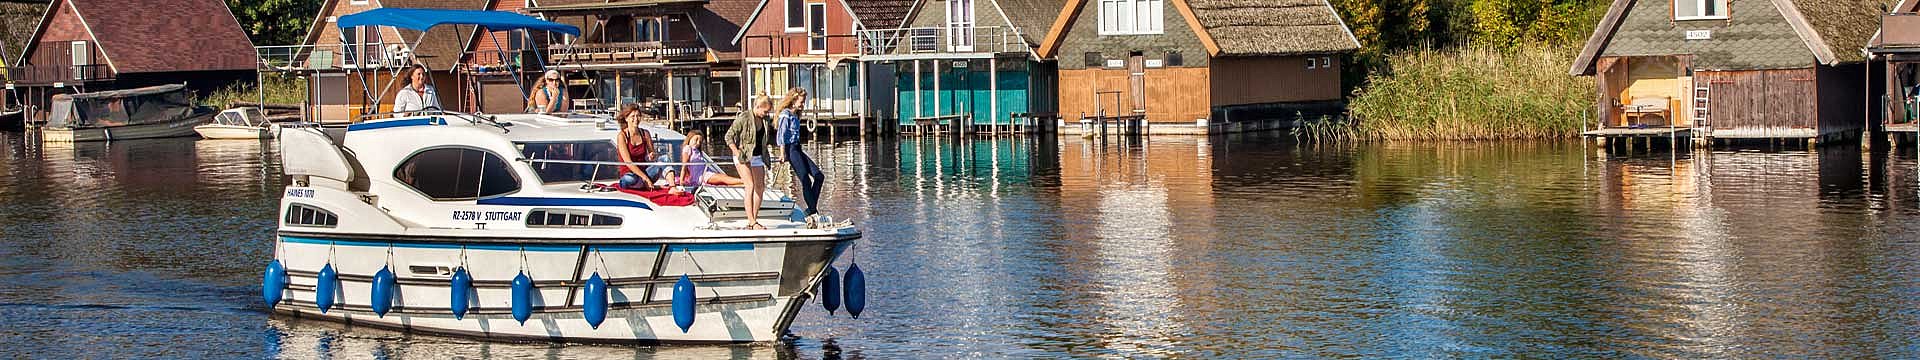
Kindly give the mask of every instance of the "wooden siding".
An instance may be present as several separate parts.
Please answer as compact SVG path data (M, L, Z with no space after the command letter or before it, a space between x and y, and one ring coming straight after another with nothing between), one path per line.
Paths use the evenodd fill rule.
M807 53L807 35L804 31L788 33L785 27L786 15L785 0L768 0L751 23L745 25L744 35L739 42L745 57L752 58L817 57ZM827 23L825 29L828 43L827 56L849 56L858 54L854 33L854 16L846 11L847 7L841 0L803 0L807 3L823 3Z
M1214 59L1210 70L1212 106L1341 100L1341 55L1325 55L1321 56L1257 57L1228 57ZM1305 68L1309 58L1334 60L1332 67Z
M56 75L71 71L73 54L71 41L87 41L91 60L93 65L106 65L111 63L80 17L74 12L74 8L64 0L55 5L53 17L49 19L37 44L31 44L30 55L24 65L31 65L38 71ZM95 69L83 70L94 72L89 78L100 79L110 79L115 77L111 66L94 66ZM42 76L20 76L24 82L50 83L70 76L53 76L46 79L34 79L50 81L31 81L26 79Z
M912 62L905 62L904 71L898 72L899 121L903 125L912 125L915 118L960 114L971 114L974 124L988 124L1003 125L1012 124L1011 114L1034 111L1030 107L1036 81L1033 77L1039 74L1024 66L1012 69L1006 64L1002 64L997 79L991 77L982 64L968 69L955 69L947 65L940 74L940 89L936 93L932 73L925 71L929 63L923 62L923 73L917 74L912 73ZM997 80L997 87L988 87L992 80ZM915 87L916 80L920 84L917 92ZM998 108L992 107L997 98Z
M1208 68L1151 68L1146 70L1146 116L1150 122L1192 123L1197 119L1208 118L1211 110L1210 77ZM1130 114L1133 96L1127 69L1060 69L1059 74L1059 112L1063 118L1071 122L1083 115L1092 116L1096 114L1094 103L1095 91L1119 91L1121 109L1114 109L1114 95L1102 95L1100 101L1109 116Z
M1696 87L1703 84L1709 88L1709 116L1700 124L1712 127L1716 132L1733 130L1753 134L1781 133L1793 129L1816 130L1818 118L1815 102L1817 95L1815 73L1811 68L1781 70L1731 71L1700 71L1695 74Z

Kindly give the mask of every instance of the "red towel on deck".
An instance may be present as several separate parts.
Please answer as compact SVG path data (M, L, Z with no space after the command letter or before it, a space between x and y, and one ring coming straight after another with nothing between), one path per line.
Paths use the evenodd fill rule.
M670 194L668 190L664 189L648 190L637 190L621 188L617 185L603 184L597 184L599 187L616 189L624 193L640 196L646 198L656 205L663 206L687 206L692 205L695 201L695 197L690 193L676 194Z

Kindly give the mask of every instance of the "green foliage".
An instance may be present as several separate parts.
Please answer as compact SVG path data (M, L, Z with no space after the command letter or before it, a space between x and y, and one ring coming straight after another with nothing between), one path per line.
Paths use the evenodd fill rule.
M323 1L319 0L226 0L229 6L256 46L281 45L293 45L301 42L311 22L318 12Z
M306 80L301 77L275 73L268 73L263 76L265 87L264 93L251 82L236 83L199 99L198 104L220 108L230 108L234 102L247 102L252 103L261 102L263 93L267 103L282 104L297 104L305 101L307 88Z
M1367 139L1402 140L1426 139L1468 140L1561 137L1577 136L1584 126L1596 92L1593 78L1568 76L1565 72L1578 49L1567 46L1545 46L1504 49L1478 45L1445 50L1412 50L1388 55L1388 71L1377 71L1369 76L1367 88L1356 93L1349 108L1354 118L1352 133L1356 137Z
M1605 8L1594 5L1603 3L1591 0L1477 0L1470 7L1473 18L1473 37L1477 43L1509 47L1533 44L1563 44L1581 41L1587 37Z

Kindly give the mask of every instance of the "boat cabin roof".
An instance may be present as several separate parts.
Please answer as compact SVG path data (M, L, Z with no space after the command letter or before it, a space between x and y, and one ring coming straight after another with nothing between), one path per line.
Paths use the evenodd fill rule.
M619 129L608 116L577 114L562 116L535 114L504 114L494 115L496 121L513 124L508 127L510 131L503 135L507 140L517 143L550 143L596 141L611 141ZM684 140L684 135L665 127L653 125L642 125L657 141L676 142ZM474 126L463 122L453 122L459 125Z

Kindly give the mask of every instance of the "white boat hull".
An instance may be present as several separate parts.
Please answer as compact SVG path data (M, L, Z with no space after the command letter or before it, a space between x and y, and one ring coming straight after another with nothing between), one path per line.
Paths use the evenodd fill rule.
M202 137L206 139L255 139L268 138L272 137L267 128L244 126L213 124L207 124L194 127L194 131Z
M509 341L557 341L649 344L763 342L776 341L809 295L824 268L850 239L770 242L580 244L540 243L435 242L346 240L313 236L282 236L275 242L290 279L284 300L274 307L278 313L409 331ZM683 273L695 281L697 304L694 324L684 333L676 324L670 309L673 284ZM597 329L584 318L584 281L596 273L609 282L609 309ZM451 312L450 269L464 266L470 272L475 287L467 316L457 320ZM394 272L398 285L392 310L382 317L372 312L372 276L384 266ZM532 316L523 324L513 319L511 280L524 269L536 284ZM340 276L334 307L323 314L315 304L316 274L330 262Z

